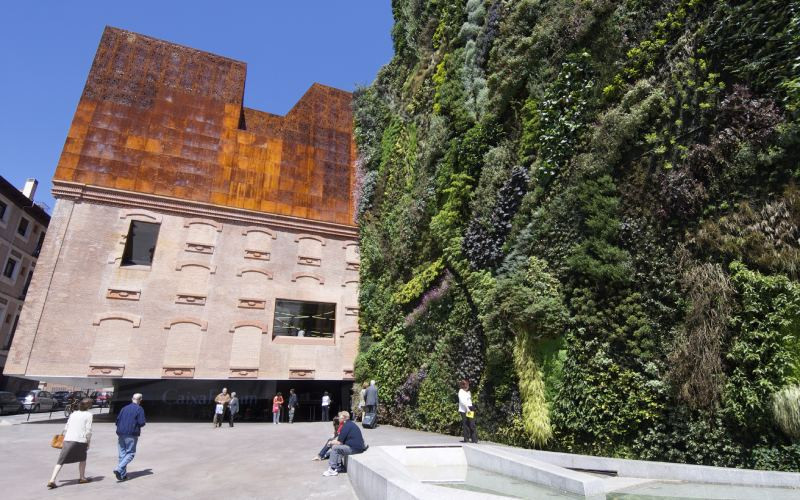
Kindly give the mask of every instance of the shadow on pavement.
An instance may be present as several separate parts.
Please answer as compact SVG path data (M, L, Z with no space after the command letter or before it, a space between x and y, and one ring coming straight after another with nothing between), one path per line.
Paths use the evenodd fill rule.
M152 470L148 468L140 471L136 471L130 472L127 474L126 481L128 481L141 477L152 475L154 474Z
M73 479L69 480L60 480L58 486L59 487L69 486L80 485L79 480L77 479ZM89 476L86 478L90 479L90 484L96 482L102 481L106 476Z

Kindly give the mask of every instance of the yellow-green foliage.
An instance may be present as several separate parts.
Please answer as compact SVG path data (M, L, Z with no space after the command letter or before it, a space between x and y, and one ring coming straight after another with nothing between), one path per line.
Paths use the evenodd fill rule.
M540 446L546 444L552 436L552 429L550 423L549 410L545 395L545 386L542 373L536 363L532 343L523 336L517 336L514 345L514 365L519 378L519 388L522 398L523 427L534 445Z
M439 258L419 272L408 282L399 289L393 296L394 302L400 305L405 305L419 298L433 283L441 274L444 269L443 259Z

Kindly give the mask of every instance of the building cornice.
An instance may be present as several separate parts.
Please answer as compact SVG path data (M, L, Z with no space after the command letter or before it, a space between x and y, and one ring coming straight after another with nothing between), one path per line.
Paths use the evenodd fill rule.
M83 202L83 201L123 207L148 208L155 211L166 212L187 216L199 217L269 226L298 231L352 238L358 238L358 228L353 226L243 209L155 195L95 186L85 184L54 179L52 193L55 198Z

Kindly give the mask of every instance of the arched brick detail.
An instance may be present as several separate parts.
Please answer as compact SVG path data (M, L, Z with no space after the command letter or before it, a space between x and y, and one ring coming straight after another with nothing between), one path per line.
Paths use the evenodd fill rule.
M120 212L120 219L139 220L146 222L161 223L162 221L162 215L152 213L142 209L136 208L134 209L122 209Z
M344 281L341 286L343 287L347 287L347 285L352 284L356 286L357 288L359 285L359 280L346 280L348 281Z
M314 279L318 281L320 285L324 285L325 281L323 276L314 273L304 272L297 272L292 274L292 282L296 282L297 279L305 277Z
M210 219L196 218L186 218L184 224L184 228L189 228L191 225L196 224L207 225L215 228L217 232L222 232L223 228L223 224L219 222Z
M273 240L277 239L277 234L275 231L262 227L254 226L250 226L242 229L242 236L247 236L248 233L253 232L260 232L269 235Z
M181 260L176 263L175 271L179 271L186 267L193 266L205 268L209 270L209 274L215 274L216 270L216 266L201 261L195 260Z
M350 329L343 331L340 335L343 339L343 337L355 334L356 336L360 335L360 330L358 329Z
M318 241L322 246L326 246L326 242L324 238L320 236L309 234L298 234L295 239L294 241L298 243L303 239L310 239Z
M233 333L236 329L249 326L259 328L264 334L268 333L268 328L265 322L250 320L244 320L242 321L237 321L230 327L229 332Z
M92 324L95 326L99 326L102 321L109 320L122 320L131 322L134 329L140 327L141 321L141 316L125 312L118 312L114 312L96 313Z
M201 331L207 331L207 321L202 320L198 318L188 317L179 317L168 320L164 325L164 329L171 329L173 325L177 324L186 323L194 324L200 327Z
M259 273L265 275L268 279L272 280L274 276L273 272L269 270L259 268L251 267L238 268L236 276L240 277L244 275L243 274L252 272L255 273Z
M359 246L359 243L351 240L352 241L347 241L343 242L342 247L342 249L345 249L350 246Z

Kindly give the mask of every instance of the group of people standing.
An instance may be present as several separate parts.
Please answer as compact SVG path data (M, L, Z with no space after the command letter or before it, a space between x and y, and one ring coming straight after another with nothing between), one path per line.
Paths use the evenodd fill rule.
M236 391L229 394L227 388L223 388L220 394L215 397L214 402L215 407L214 411L213 424L215 428L221 427L226 415L230 426L234 428L234 421L237 415L240 411L240 406ZM279 424L281 417L281 411L285 401L281 392L277 392L272 401L272 406L273 424ZM299 405L299 400L293 388L290 391L288 403L288 418L289 423L293 423L296 410Z
M213 419L213 424L215 428L221 427L226 415L228 416L229 426L234 428L234 420L239 411L239 401L235 391L229 394L227 388L223 388L221 393L216 396L214 400L215 406L215 411Z
M64 464L79 463L79 483L84 484L92 481L85 474L86 469L87 453L91 442L93 417L91 410L93 401L89 398L85 398L80 401L78 410L71 414L62 432L63 438L62 449L47 486L49 490L57 487L56 478ZM113 472L118 481L124 481L128 478L127 467L134 457L141 429L146 423L144 410L141 406L142 394L136 392L133 396L131 403L122 408L116 419L116 432L118 439L118 463Z
M369 382L364 382L361 390L360 391L357 408L356 418L360 415L362 422L365 415L371 413L376 413L379 399L378 396L378 388L374 379Z

